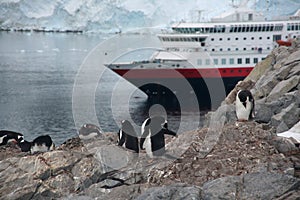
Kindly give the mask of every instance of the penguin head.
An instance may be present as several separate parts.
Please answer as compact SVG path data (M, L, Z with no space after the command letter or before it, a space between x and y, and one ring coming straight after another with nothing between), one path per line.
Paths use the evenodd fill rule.
M253 97L250 91L248 90L239 90L237 94L237 99L242 103L245 108L246 108L246 104L250 102L253 102Z
M29 152L31 148L32 144L32 142L29 142L23 139L23 140L18 143L19 148L20 147L22 152Z

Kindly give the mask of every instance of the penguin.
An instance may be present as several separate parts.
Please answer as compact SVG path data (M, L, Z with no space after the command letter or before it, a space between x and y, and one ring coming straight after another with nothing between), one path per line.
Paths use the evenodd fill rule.
M16 132L5 130L1 130L0 133L0 146L3 145L4 145L8 144L12 142L17 144L19 142L24 138L23 134Z
M162 156L164 156L166 151L165 150L165 139L164 134L168 134L176 137L176 133L168 129L168 124L164 117L160 116L152 116L154 117L147 118L143 123L141 129L142 135L140 141L140 148L142 149L146 149L146 151L147 155L151 158Z
M254 118L254 106L255 104L254 99L250 91L248 90L239 90L236 96L236 114L239 122L240 121L247 121Z
M139 153L139 143L137 134L134 129L134 128L131 123L127 120L123 120L121 123L121 128L118 132L118 145L126 148L135 152L135 153Z
M39 136L32 141L30 145L31 145L30 150L31 153L33 154L37 152L46 152L50 150L54 150L55 146L50 136L48 135L41 135L43 136ZM27 143L26 141L27 145L29 145L28 141Z
M31 148L32 144L32 142L27 141L23 139L23 140L18 143L18 145L20 148L22 152L29 152Z
M102 133L99 127L95 125L91 124L85 124L80 128L79 133L79 138L83 140L87 140L92 139L96 137L101 135Z

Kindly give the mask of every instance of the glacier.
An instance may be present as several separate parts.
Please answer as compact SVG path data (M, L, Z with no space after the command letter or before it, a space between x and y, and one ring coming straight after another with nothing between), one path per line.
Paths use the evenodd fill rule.
M197 10L204 10L201 20L205 21L231 8L232 0L174 0L170 1L164 0L0 0L0 29L5 30L33 30L56 31L72 31L93 32L112 33L146 27L160 27L165 28L178 21L195 21L196 16L195 14ZM293 14L300 6L299 0L249 0L248 6L263 13L269 18L278 15L282 15Z

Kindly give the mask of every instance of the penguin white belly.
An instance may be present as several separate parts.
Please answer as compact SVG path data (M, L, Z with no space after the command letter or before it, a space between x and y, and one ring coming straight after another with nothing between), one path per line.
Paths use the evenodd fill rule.
M42 152L46 152L50 149L44 144L40 145L34 144L31 148L31 153Z
M246 103L246 108L240 101L236 101L236 113L238 120L249 120L250 113L252 108L251 103L249 102Z
M153 155L152 148L150 135L152 134L149 134L145 139L143 147L145 148L147 155L151 158L153 158Z

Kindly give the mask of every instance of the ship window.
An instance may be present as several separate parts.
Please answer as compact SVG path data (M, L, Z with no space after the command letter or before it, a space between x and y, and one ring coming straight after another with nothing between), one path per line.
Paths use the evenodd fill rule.
M247 38L245 37L242 39L247 40Z
M218 59L213 59L215 65L218 65Z
M230 38L227 38L228 41L230 41Z
M220 51L223 51L222 47L221 49L220 47Z
M250 28L250 32L253 32L254 28L252 25Z
M262 37L259 37L259 40L262 40Z
M275 26L275 31L281 31L283 27L283 25L281 24L279 24Z
M245 51L248 49L244 48L242 49Z
M222 41L222 38L219 38L220 41Z
M271 37L267 37L268 41L270 38Z
M254 37L251 37L251 40L254 40Z
M281 35L273 35L273 41L281 40Z
M216 49L212 49L213 53L215 50Z
M221 59L221 64L224 65L226 64L226 59L224 58Z
M205 62L206 65L210 65L210 59L206 59Z
M238 64L242 64L242 58L238 58L237 61Z
M211 38L211 41L214 41L214 38Z
M240 49L238 48L234 49L237 51Z
M248 20L251 21L253 20L253 14L251 13L249 14L248 15Z
M238 40L237 36L235 39L236 40Z
M175 65L178 67L180 67L180 64Z
M198 59L197 61L197 65L201 66L202 64L202 59Z
M258 58L254 58L253 61L255 64L258 63Z
M254 32L258 31L257 30L257 26L254 27Z
M270 26L268 24L266 27L266 31L270 31Z
M264 25L262 28L262 31L265 31L266 27Z
M258 26L258 30L256 31L260 32L262 28L261 26Z
M229 61L230 64L234 64L234 58L230 58Z
M249 32L250 28L248 25L246 28L246 32Z
M246 64L250 64L250 58L246 58L245 61Z
M226 49L229 51L231 51L231 48Z
M238 32L241 32L241 29L243 28L239 27L238 28Z

